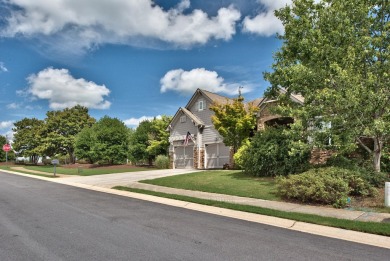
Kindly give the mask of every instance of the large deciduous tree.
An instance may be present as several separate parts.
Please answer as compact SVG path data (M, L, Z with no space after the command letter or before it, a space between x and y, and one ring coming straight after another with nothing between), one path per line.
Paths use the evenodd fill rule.
M275 61L273 65L273 72L265 74L265 78L272 84L267 95L276 96L280 86L287 89L287 95L279 96L282 105L279 112L299 119L296 123L301 123L306 126L308 131L317 132L325 124L331 124L331 128L327 130L331 138L333 148L340 150L353 150L358 144L372 155L374 169L380 172L380 164L384 146L390 135L390 2L386 0L364 0L360 1L328 0L321 1L307 0L293 0L293 4L276 11L276 16L283 22L285 29L284 35L279 36L283 43L282 47L275 55ZM287 97L292 93L301 93L305 98L304 106L298 107L289 106ZM311 137L324 137L313 133Z
M92 127L86 127L76 136L75 141L75 154L78 159L83 159L87 160L91 164L95 163L98 159L98 155L94 150L94 146L96 142L96 136Z
M75 163L74 147L76 135L83 129L86 127L91 127L95 123L95 119L89 115L88 108L78 105L71 108L66 108L61 111L47 111L43 133L44 139L43 138L42 149L46 155L51 156L57 154L69 155L71 162Z
M129 140L128 129L123 122L116 118L106 116L102 118L92 126L92 131L96 142L92 145L92 149L98 160L106 162L112 164L117 164L126 162L128 152Z
M25 118L21 120L14 123L14 127L12 130L15 132L12 145L14 150L20 155L30 158L31 162L36 163L41 155L42 157L42 152L41 148L42 142L42 132L44 125L44 121L33 118Z
M75 143L75 154L78 158L87 160L91 163L98 161L101 163L117 164L126 162L129 142L129 129L125 126L123 122L116 118L111 118L106 116L102 118L91 127L86 127L76 136Z
M257 108L250 104L244 104L244 98L240 95L231 101L228 100L224 103L218 103L214 104L209 108L215 113L212 117L212 121L216 129L223 138L224 144L232 147L234 153L240 148L244 141L248 139L253 132L256 126L256 114Z

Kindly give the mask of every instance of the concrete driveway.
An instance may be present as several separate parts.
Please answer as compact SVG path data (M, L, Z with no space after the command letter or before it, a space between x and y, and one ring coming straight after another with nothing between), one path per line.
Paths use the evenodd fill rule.
M84 184L87 185L92 185L102 187L110 188L114 186L125 186L137 181L149 179L153 179L157 178L191 173L193 172L197 172L200 170L188 169L165 169L161 170L155 170L134 172L130 172L110 174L90 176L86 176L82 177L81 176L73 177L65 177L66 181Z

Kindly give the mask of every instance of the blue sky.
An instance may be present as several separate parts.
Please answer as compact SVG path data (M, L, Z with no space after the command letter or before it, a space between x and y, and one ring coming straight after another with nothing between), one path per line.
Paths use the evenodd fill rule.
M283 27L273 14L274 10L290 3L290 0L221 0L217 1L195 0L78 0L0 0L0 134L12 137L12 123L26 117L44 119L47 110L58 110L80 104L88 107L92 116L98 119L105 115L121 119L130 127L135 127L140 120L161 115L174 115L180 106L184 106L197 87L228 96L237 96L239 86L243 86L244 96L248 101L261 96L268 85L263 79L262 72L269 71L273 60L272 55L281 45L280 40L276 39L276 33L283 33Z

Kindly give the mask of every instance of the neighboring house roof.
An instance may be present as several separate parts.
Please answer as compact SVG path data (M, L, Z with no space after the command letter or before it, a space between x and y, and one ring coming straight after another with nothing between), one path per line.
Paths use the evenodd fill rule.
M247 103L251 103L254 107L258 107L260 104L265 98L261 97L262 98L258 98L252 101L251 101Z
M200 127L204 127L205 123L201 120L195 115L185 108L181 107L180 107L172 119L167 129L167 131L171 128L171 124L179 117L180 113L181 112L182 112L188 117L189 117L194 124L196 126Z
M299 94L290 94L290 96L291 100L298 103L302 105L304 104L304 100L305 100L303 96ZM262 100L260 100L257 106L260 108L262 105L270 102L274 102L276 100L272 100L267 98L258 98ZM279 89L281 93L286 94L287 92L287 90L283 88L279 88ZM255 101L259 99L254 100Z

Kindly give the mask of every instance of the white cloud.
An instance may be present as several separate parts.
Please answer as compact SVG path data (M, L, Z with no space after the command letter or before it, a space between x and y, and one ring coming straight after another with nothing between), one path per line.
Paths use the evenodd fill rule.
M0 129L7 129L12 127L13 125L13 121L3 121L1 122L0 123Z
M154 118L161 119L161 115L159 115L154 117L150 116L143 116L139 118L130 118L126 120L124 120L125 125L130 126L138 126L139 124L140 123L147 120L153 120Z
M204 68L197 68L190 71L185 71L182 69L177 69L169 71L160 79L161 86L160 91L163 93L169 91L173 91L184 94L192 94L198 88L210 91L210 92L230 94L237 94L238 88L241 84L233 84L225 83L224 79L218 75L218 73L214 71L209 71ZM251 88L245 85L244 92L249 92Z
M39 106L25 105L22 103L11 103L6 105L7 109L14 110L20 109L23 108L27 110L43 109ZM22 91L20 91L18 92L22 93L26 94L24 90L24 92Z
M8 110L9 109L18 109L22 106L21 105L20 103L11 103L6 106Z
M0 72L8 72L8 70L5 66L3 62L0 62Z
M152 39L182 47L188 47L195 44L204 44L211 39L229 40L235 33L236 22L240 19L241 13L232 6L220 8L215 17L210 17L204 11L197 9L187 13L183 13L190 5L190 0L183 0L175 7L167 11L150 0L126 0L104 1L88 0L78 1L58 0L54 1L40 0L29 1L23 0L8 0L9 6L13 6L11 14L7 19L7 26L0 34L10 38L19 35L26 37L35 37L47 39L51 37L57 37L58 44L87 49L93 48L98 45L107 43L136 44L142 39Z
M263 36L270 36L276 33L283 34L284 32L284 28L282 22L274 15L274 11L292 3L292 0L277 0L279 1L271 0L258 0L259 3L264 6L265 10L256 16L252 18L248 16L244 18L243 25L243 31L246 32L256 34Z
M98 85L94 82L88 81L82 78L76 79L71 75L67 69L54 69L49 67L36 74L32 74L27 78L29 85L27 93L39 99L45 99L49 101L49 107L52 109L62 109L72 107L78 104L89 108L98 109L106 109L110 107L111 103L104 98L109 95L110 91L105 85Z

